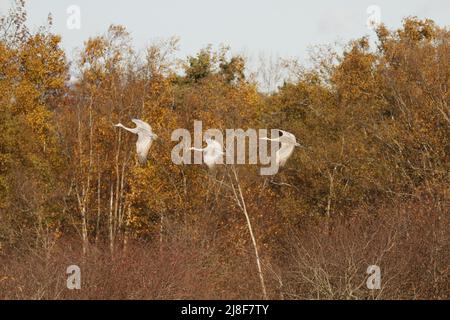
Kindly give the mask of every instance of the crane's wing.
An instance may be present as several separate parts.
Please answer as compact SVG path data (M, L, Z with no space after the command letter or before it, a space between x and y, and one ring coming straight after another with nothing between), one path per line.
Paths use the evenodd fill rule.
M215 140L210 142L210 146L213 151L214 154L218 156L219 156L224 154L222 145L217 141L216 142Z
M142 133L138 134L138 139L136 143L138 159L140 164L142 165L146 165L148 153L153 141L153 139L149 136Z
M141 128L150 132L152 132L152 128L151 127L148 123L138 119L132 119L132 123L133 122L138 126L136 127Z
M286 162L290 157L292 154L294 150L296 145L297 145L296 138L292 133L282 130L278 129L279 133L279 140L281 143L281 148L277 151L276 156L276 160L279 165L280 166L284 166Z
M295 145L297 143L296 141L296 137L291 133L283 130L277 129L280 132L279 137L280 142L282 142L291 143Z
M216 164L223 164L223 156L224 154L222 146L219 142L214 140L209 140L211 141L207 141L208 145L205 149L205 153L203 157L204 162L207 166L211 168Z

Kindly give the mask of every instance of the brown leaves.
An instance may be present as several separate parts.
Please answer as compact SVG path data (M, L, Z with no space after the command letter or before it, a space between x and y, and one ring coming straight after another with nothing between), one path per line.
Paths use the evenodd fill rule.
M0 19L0 207L0 228L7 231L10 244L20 241L22 232L34 240L57 239L62 236L82 234L85 250L93 243L108 242L111 253L130 239L158 239L161 245L183 238L199 244L199 248L215 247L222 266L228 259L223 253L246 255L251 245L241 211L244 201L263 256L287 257L275 250L288 232L304 232L305 220L311 218L323 226L320 234L326 237L337 216L370 215L373 210L390 202L416 199L418 189L440 202L445 196L448 173L449 32L428 20L406 19L400 30L390 30L384 26L377 28L378 46L374 51L365 37L349 43L342 55L331 49L313 54L313 64L310 69L290 63L285 66L297 77L271 94L261 92L246 77L246 61L244 57L231 55L227 47L214 50L209 46L180 63L175 56L179 41L175 38L154 43L141 56L134 51L130 35L123 26L112 25L105 34L88 39L74 65L77 80L67 88L68 65L60 44L61 38L43 29L33 34L27 34L24 11L19 7L10 17ZM221 129L280 128L294 133L305 148L298 148L288 163L275 177L260 177L256 166L244 165L237 168L242 197L238 198L230 177L230 166L218 166L213 173L200 165L174 165L171 160L171 151L176 142L171 141L171 133L178 128L192 129L194 120L202 120L204 131L211 128ZM136 165L135 135L114 127L117 122L130 126L133 117L148 121L160 139L152 144L147 167ZM6 32L4 23L12 23L13 33Z

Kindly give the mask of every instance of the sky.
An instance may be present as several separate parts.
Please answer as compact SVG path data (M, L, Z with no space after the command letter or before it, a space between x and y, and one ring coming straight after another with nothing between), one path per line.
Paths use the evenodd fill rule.
M75 48L81 48L84 41L90 37L104 33L111 23L124 25L131 34L137 49L142 49L155 40L176 36L180 38L180 53L184 55L193 55L208 44L215 46L222 44L229 45L234 53L243 53L250 56L263 53L272 56L293 57L306 58L309 47L320 44L327 44L338 41L343 43L365 35L374 36L374 32L367 27L367 19L374 16L372 11L368 13L368 8L373 5L377 5L380 21L392 28L401 26L401 18L413 15L422 18L431 18L442 26L448 26L450 22L450 0L378 0L324 0L306 1L284 0L229 0L225 1L207 0L146 0L27 0L27 7L29 18L29 26L33 29L45 23L48 12L52 13L54 23L52 31L63 36L62 45L68 54L73 54ZM80 29L69 29L66 24L70 15L67 11L71 5L76 5L80 10ZM0 13L4 14L12 0L0 0Z

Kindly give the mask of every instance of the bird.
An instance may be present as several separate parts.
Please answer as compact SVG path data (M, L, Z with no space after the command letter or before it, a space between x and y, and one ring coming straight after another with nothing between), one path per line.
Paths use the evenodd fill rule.
M158 137L152 130L151 126L146 122L139 119L131 119L136 124L136 128L129 128L120 123L116 124L115 127L120 127L130 132L138 135L138 138L136 144L138 159L139 163L143 166L145 166L147 162L147 156L150 148L154 140L156 140Z
M280 150L276 151L275 160L276 164L280 167L284 166L287 161L294 151L295 147L303 147L301 144L297 143L296 137L291 133L280 129L276 129L281 134L277 138L271 139L267 137L260 138L260 140L276 141L281 143Z
M207 144L208 145L204 148L197 148L193 147L189 150L200 151L204 153L203 159L204 163L208 166L209 169L213 169L216 164L219 164L223 162L223 157L224 153L222 147L222 146L219 142L215 140L210 138L206 138L205 140Z

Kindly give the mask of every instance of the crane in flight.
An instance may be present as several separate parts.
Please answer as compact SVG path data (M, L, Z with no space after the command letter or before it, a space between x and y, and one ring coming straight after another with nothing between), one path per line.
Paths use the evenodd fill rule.
M267 137L260 138L260 140L263 140L279 142L281 145L280 149L276 152L275 156L275 160L276 164L280 167L284 166L287 161L294 151L295 147L303 147L301 144L297 143L296 137L291 133L283 130L277 129L279 136L275 138L271 139Z
M199 148L191 147L190 150L198 151L203 152L203 162L207 165L209 169L213 169L216 164L220 164L223 163L223 156L224 154L222 146L219 142L215 140L210 138L206 138L205 140L207 144L208 145L204 148Z
M137 134L138 138L136 144L138 159L139 163L143 166L147 164L147 158L149 150L154 140L156 140L158 137L152 130L151 126L148 123L138 119L131 119L136 124L136 128L130 128L126 127L120 123L116 124L115 127L120 127L132 133Z

